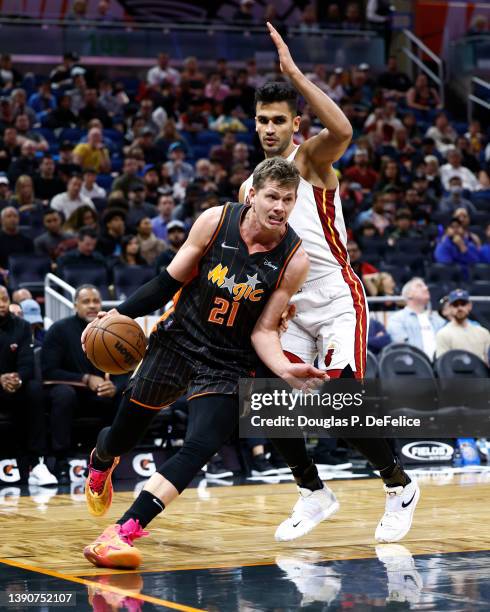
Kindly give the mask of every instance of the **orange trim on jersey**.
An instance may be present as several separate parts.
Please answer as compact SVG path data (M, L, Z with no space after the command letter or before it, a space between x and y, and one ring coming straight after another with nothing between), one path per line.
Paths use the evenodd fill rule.
M278 288L285 272L286 268L295 252L296 252L301 244L301 240L298 241L298 242L293 248L289 254L280 272L275 288L276 289Z
M130 401L136 404L145 408L155 410L159 410L164 408L170 405L170 404L163 405L158 407L154 406L147 405L140 402L132 398L130 398Z
M213 234L202 255L203 258L207 253L215 241L220 230L225 218L226 212L229 206L229 203L226 203L223 208L223 210L218 225L215 230Z
M229 393L225 393L217 391L213 391L215 392L206 392L195 394L194 394L186 399L189 401L195 399L199 397L210 395L232 395Z
M354 356L356 370L355 374L356 378L364 378L366 364L366 336L367 326L364 294L360 280L354 273L348 261L348 255L335 226L335 206L334 201L335 191L320 188L313 186L313 190L317 207L325 238L332 254L340 265L342 275L350 290L356 316ZM327 192L330 196L327 201Z
M167 310L163 314L158 320L153 327L150 333L154 333L156 330L158 325L162 322L166 320L175 310L175 302L174 305ZM178 293L180 293L180 289Z

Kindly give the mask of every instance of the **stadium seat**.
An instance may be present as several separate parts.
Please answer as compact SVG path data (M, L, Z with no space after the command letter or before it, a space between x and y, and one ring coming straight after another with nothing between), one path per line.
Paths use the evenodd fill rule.
M104 210L106 209L107 205L107 199L105 198L92 198L92 201L96 208L99 215L101 215Z
M439 378L487 378L489 375L489 370L485 363L474 354L467 351L459 350L452 350L445 353L436 360L434 367L436 373Z
M459 283L463 280L460 268L458 266L436 263L426 266L425 277L426 282L452 282Z
M469 285L469 289L470 295L483 296L490 296L490 280L475 280Z
M96 183L101 187L105 189L108 194L111 190L111 188L113 181L113 176L109 173L105 173L107 174L98 174L96 179Z
M77 287L87 283L95 285L99 289L102 299L111 299L110 292L108 286L108 276L105 266L84 266L75 265L71 266L64 266L60 273L63 280L73 287Z
M472 265L470 270L471 274L471 281L490 281L490 264L482 263Z
M381 238L363 238L360 242L360 247L362 251L364 259L370 261L372 254L382 257L386 251L387 247L386 241Z
M51 271L51 259L47 257L32 254L30 255L10 255L8 262L8 268L10 273L9 278L9 285L12 290L22 287L29 288L29 287L38 288L42 287L44 283L44 276Z
M379 266L380 271L388 273L392 275L395 280L396 284L400 287L414 276L414 274L408 266L404 265L393 265L382 262Z
M217 132L209 130L203 130L196 133L195 136L195 141L196 145L204 145L209 148L214 145L220 145L222 140L221 135Z
M426 353L417 347L407 343L396 342L398 343L392 343L384 347L382 351L380 356L386 355L395 351L402 351L409 352L413 353L422 358L430 365L430 361Z
M411 271L411 276L423 276L423 270L424 262L423 255L419 253L410 253L398 251L386 253L385 256L385 263L396 266L408 266Z
M486 212L490 212L490 190L485 190L483 191L479 191L471 193L471 200L475 206L478 210Z
M87 134L87 130L79 128L66 128L61 131L60 137L60 141L64 141L67 140L73 143L79 143L82 139Z
M440 300L449 294L451 290L458 288L458 283L438 282L436 283L427 283L430 292L431 298L431 305L433 310L438 310Z
M424 238L401 238L395 242L395 244L392 249L396 252L403 252L416 254L420 254L427 253L430 247L430 244L428 240Z
M366 365L365 378L368 379L374 379L377 377L378 369L378 362L376 356L372 352L368 350L367 353Z
M154 268L147 266L134 266L130 267L126 266L115 266L113 270L114 277L115 299L123 299L132 293L143 284L150 280L155 276L155 272Z

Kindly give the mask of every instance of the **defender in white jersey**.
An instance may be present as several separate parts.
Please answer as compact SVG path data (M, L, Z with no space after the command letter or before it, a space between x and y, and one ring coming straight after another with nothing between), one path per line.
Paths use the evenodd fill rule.
M295 208L288 221L302 240L303 247L310 258L310 271L306 282L293 299L297 310L281 340L282 348L290 360L311 363L318 357L318 366L326 370L330 377L354 377L362 379L365 371L368 313L363 286L350 266L346 245L347 240L337 177L332 164L341 157L352 137L351 125L341 109L323 92L304 76L294 62L286 45L276 30L268 23L269 32L278 52L282 72L291 83L267 83L256 91L256 130L266 157L281 156L294 161L301 176ZM408 533L420 492L417 483L405 473L385 439L350 439L349 443L364 454L383 479L387 496L385 513L377 527L375 537L379 541L398 541ZM304 440L271 439L288 463L298 484L300 496L291 516L278 527L275 535L277 540L290 540L305 534L321 521L332 515L338 508L338 503L332 491L318 479L316 467L307 461ZM300 126L300 118L296 111L298 93L304 98L311 112L318 117L325 129L299 146L295 145L293 138ZM246 201L251 182L251 177L240 188L240 201Z

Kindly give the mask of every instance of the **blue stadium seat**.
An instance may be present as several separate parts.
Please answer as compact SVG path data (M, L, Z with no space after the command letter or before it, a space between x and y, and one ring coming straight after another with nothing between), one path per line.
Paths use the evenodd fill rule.
M75 288L86 283L93 284L99 289L102 299L111 299L111 297L108 286L108 276L106 266L88 266L74 265L72 266L64 266L60 273L63 280Z
M379 266L380 271L388 273L392 275L396 283L399 287L410 280L414 275L410 268L405 265L395 265L389 264L382 262Z
M105 198L92 198L92 202L93 202L96 208L99 215L101 215L104 210L106 209L107 205L107 199Z
M222 140L221 135L217 132L209 130L204 130L195 134L195 141L196 145L206 145L209 147L221 144Z
M152 279L155 275L155 271L153 267L147 266L126 266L118 265L113 268L115 295L116 299L123 299L131 294L143 284Z
M475 264L470 268L471 278L472 281L490 281L490 264L484 263Z
M462 276L460 268L457 266L446 264L434 263L426 266L425 277L426 282L438 282L442 281L449 282L462 282Z
M40 127L36 127L38 128L33 128L33 132L40 134L50 145L54 145L58 144L58 141L54 133L54 131L48 128Z
M68 140L73 143L78 143L87 134L87 130L79 128L66 128L61 131L60 137L60 141Z
M490 296L490 280L475 280L470 283L469 288L470 295L483 296Z
M9 285L12 290L19 288L21 286L26 286L30 285L39 287L43 284L45 275L50 272L51 266L51 259L47 257L32 254L30 255L11 255L8 260L9 278Z
M105 174L98 174L96 179L96 183L101 187L105 189L108 194L111 191L111 187L114 179L113 180L112 174L108 173L103 173Z
M254 141L255 135L254 133L246 132L240 132L236 134L236 141L239 142L243 142L247 144L248 145L252 145Z
M486 212L490 212L490 190L484 190L480 191L472 192L471 196L471 200L475 206L478 210Z
M394 251L392 252L386 253L384 258L386 263L396 266L408 266L412 272L412 276L423 276L424 259L422 254L402 252L403 251Z

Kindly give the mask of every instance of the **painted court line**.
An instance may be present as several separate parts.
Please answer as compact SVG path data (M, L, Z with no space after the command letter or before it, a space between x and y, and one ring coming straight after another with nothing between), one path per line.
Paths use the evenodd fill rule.
M206 612L201 609L196 608L161 599L140 593L136 593L132 591L109 585L99 583L99 582L64 574L54 570L50 570L11 560L0 558L0 563L14 567L46 575L68 581L89 586L93 586L100 590L106 591L158 605L183 612Z

